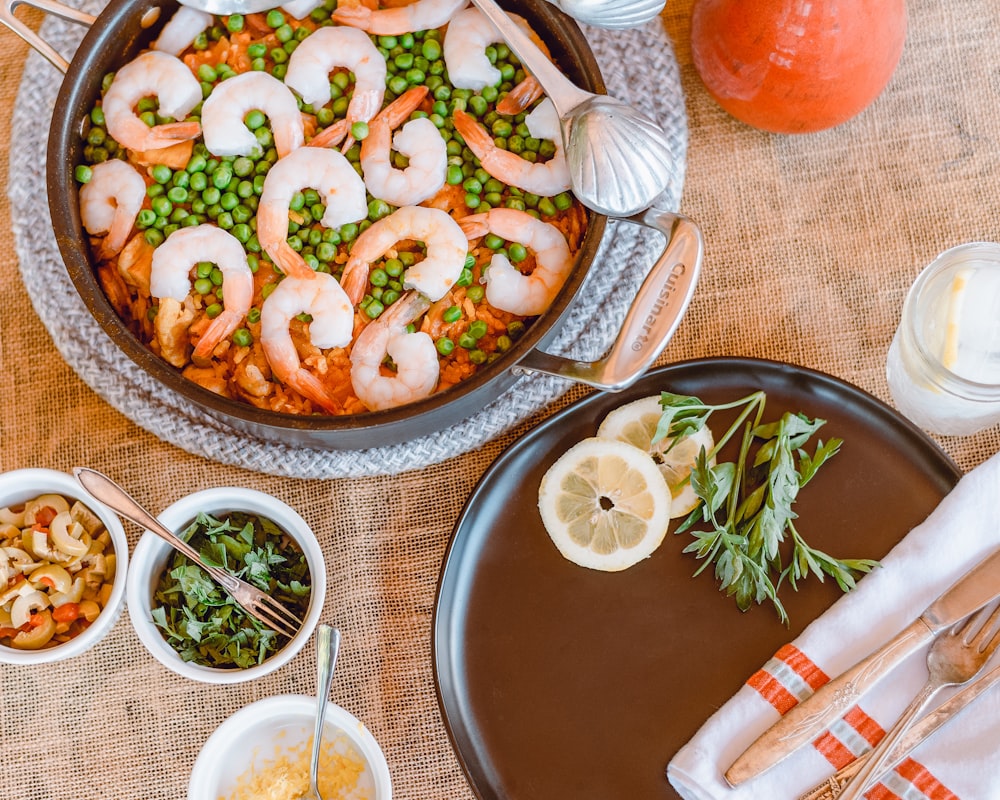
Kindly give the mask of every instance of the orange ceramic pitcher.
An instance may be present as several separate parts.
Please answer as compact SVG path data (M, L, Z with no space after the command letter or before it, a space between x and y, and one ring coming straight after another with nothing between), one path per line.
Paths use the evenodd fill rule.
M884 90L902 54L906 30L905 0L695 0L692 13L691 42L694 64L710 94L727 112L751 126L778 133L805 133L831 128L859 114Z

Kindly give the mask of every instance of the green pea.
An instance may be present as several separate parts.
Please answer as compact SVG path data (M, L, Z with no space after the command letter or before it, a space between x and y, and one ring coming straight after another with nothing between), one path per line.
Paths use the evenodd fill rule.
M253 341L253 337L248 329L241 327L234 331L232 336L232 340L235 345L239 347L248 347L252 345Z
M565 211L572 207L573 199L569 193L564 192L557 195L553 198L553 203L558 210Z
M436 41L432 39L428 40L425 39L421 46L420 51L421 55L430 61L435 61L442 57L442 49L440 44Z
M260 309L256 307L249 308L247 315L247 321L252 324L259 323L261 314ZM264 288L266 289L266 285Z
M288 42L294 38L294 31L290 24L285 23L276 28L274 34L278 41L284 43Z
M163 185L170 181L173 173L171 169L165 165L161 164L157 164L152 167L151 176L156 183Z
M154 228L149 228L144 233L144 237L147 243L151 246L156 247L164 241L164 237L162 233Z
M446 309L442 316L443 321L447 323L453 323L458 321L462 316L462 310L460 306L454 305Z
M497 338L496 343L497 350L500 352L505 352L509 350L512 345L512 341L510 337L506 335L502 335Z
M484 245L493 251L500 250L504 245L504 240L503 238L492 233L488 233L484 239Z
M200 81L211 84L217 81L219 76L216 70L210 64L203 64L198 67L197 76Z
M401 95L409 88L409 84L405 77L399 75L395 75L387 80L387 85L390 90L397 95Z
M473 274L470 267L466 266L462 271L458 279L455 284L456 286L467 287L471 285L473 281Z
M509 197L505 202L505 206L510 209L524 211L526 207L523 199L516 197Z
M524 322L519 320L514 320L507 324L507 330L508 334L512 340L516 340L522 336L525 330Z
M385 270L380 268L376 268L370 271L369 280L372 286L379 287L383 287L387 285L389 280L389 277Z
M501 194L497 192L488 192L483 195L483 201L493 207L499 206L502 203L503 199Z
M266 16L266 24L273 29L276 29L285 24L285 17L283 13L276 9L271 9Z
M358 236L358 225L354 223L348 223L340 227L340 238L345 242L353 241Z
M232 169L229 164L223 162L212 174L212 183L214 187L220 190L224 190L228 189L229 184L233 177Z
M416 86L424 83L426 79L426 73L422 70L415 68L406 71L405 76L407 83L412 86Z
M288 61L289 55L282 47L271 48L270 55L271 59L275 64L277 66L282 66Z
M549 216L555 215L557 210L551 199L544 197L539 200L537 208L542 215Z
M435 345L437 350L441 355L446 356L450 355L454 350L455 345L452 339L446 337L442 337L436 340Z
M187 189L190 183L190 174L184 170L179 170L174 172L171 181L174 186Z
M266 60L262 57L258 57L251 60L251 70L260 72L265 71L267 67Z
M154 224L157 216L155 212L150 209L141 209L137 217L137 225L141 228L149 228Z
M207 205L213 205L218 204L221 197L221 192L216 186L209 186L203 191L202 198Z
M325 262L333 261L337 253L337 249L335 245L327 242L320 242L316 247L316 254L320 261Z
M383 303L377 299L373 299L364 309L366 315L371 319L376 319L384 311L385 307Z
M412 69L414 62L414 55L411 53L404 52L395 56L392 63L399 69L404 70Z
M377 199L373 199L368 205L368 219L372 221L376 221L389 215L392 211L391 206L383 200Z
M164 196L159 196L152 199L151 204L152 209L159 217L167 217L173 211L173 203Z
M469 350L474 349L477 345L477 339L468 332L460 334L458 341L459 346Z
M167 190L166 197L170 202L179 204L187 202L188 198L188 191L182 187L175 186Z
M397 37L393 35L383 35L377 37L378 45L388 50L390 50L398 45Z
M207 160L201 153L194 153L189 160L185 169L190 174L199 173L203 173L207 165Z
M227 211L233 211L239 203L239 199L235 193L227 191L228 192L223 193L219 202L223 209Z
M468 99L468 109L474 116L479 117L483 116L487 112L488 104L486 100L480 95L474 95Z
M230 213L227 211L222 211L216 219L216 222L219 227L229 231L235 224Z
M399 291L394 289L390 289L383 292L381 300L385 306L389 306L397 301L401 295Z
M206 306L205 311L206 316L210 319L213 319L219 316L222 312L223 308L220 303L213 303Z
M482 320L475 320L469 325L468 333L478 341L480 339L488 333L488 326L486 322Z
M487 359L487 354L483 350L476 348L469 351L469 358L472 363L478 365L484 363Z
M195 291L202 296L212 293L215 287L208 278L200 278L195 280L193 286Z
M485 295L485 288L480 285L469 286L466 292L466 296L474 303L478 303L482 301Z
M522 244L514 242L508 247L508 254L511 261L516 263L524 260L527 256L526 248Z
M367 122L361 121L354 122L351 127L351 135L358 141L363 141L369 135L369 126Z
M92 170L90 167L81 164L76 167L74 171L74 177L76 181L82 184L85 184L91 180L92 176Z

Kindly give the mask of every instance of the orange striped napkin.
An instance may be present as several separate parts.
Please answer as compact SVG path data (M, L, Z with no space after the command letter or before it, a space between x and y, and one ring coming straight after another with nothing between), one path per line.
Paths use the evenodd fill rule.
M926 681L926 649L913 654L865 696L827 732L763 774L732 789L722 775L732 762L787 710L896 634L917 617L938 595L1000 545L1000 453L965 476L923 523L912 530L882 561L882 566L860 581L856 589L840 599L794 641L782 647L701 729L675 756L668 766L668 780L685 800L793 800L819 784L880 740ZM1000 800L1000 688L994 688L914 751L867 793L868 800ZM951 695L946 691L938 695L941 702Z

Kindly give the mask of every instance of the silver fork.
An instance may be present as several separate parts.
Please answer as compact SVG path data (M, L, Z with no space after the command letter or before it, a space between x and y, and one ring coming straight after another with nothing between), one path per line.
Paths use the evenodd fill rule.
M947 686L964 684L976 676L1000 643L1000 632L995 624L1000 617L1000 604L990 613L989 605L936 637L927 655L928 680L915 698L869 756L868 760L839 796L838 800L857 800L881 773L895 746L919 714L939 690Z
M78 481L89 493L123 517L158 535L202 568L248 613L270 628L289 638L293 638L301 627L302 622L293 612L264 592L220 568L205 563L199 553L161 523L122 488L106 475L90 468L76 467L72 471Z

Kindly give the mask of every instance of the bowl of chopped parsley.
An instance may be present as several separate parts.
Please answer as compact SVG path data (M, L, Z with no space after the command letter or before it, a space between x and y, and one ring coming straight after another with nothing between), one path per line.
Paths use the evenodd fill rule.
M291 507L270 495L246 488L224 487L201 491L180 499L159 515L160 521L192 545L207 562L227 570L271 595L304 621L299 631L290 639L268 628L243 610L203 569L150 531L143 534L134 551L127 580L128 613L139 638L156 660L175 673L206 683L235 683L251 680L274 671L292 659L307 642L319 620L325 596L326 574L321 548L307 523Z

